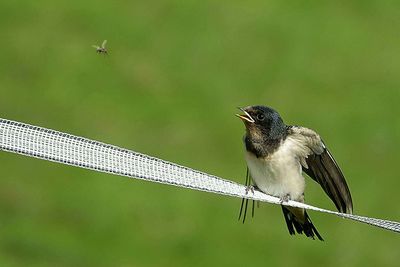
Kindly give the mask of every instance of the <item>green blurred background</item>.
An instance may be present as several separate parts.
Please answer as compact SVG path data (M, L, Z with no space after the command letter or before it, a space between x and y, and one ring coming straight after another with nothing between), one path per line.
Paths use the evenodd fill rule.
M400 72L400 2L371 0L325 2L321 1L200 1L39 1L0 1L1 54L0 59L0 116L95 139L145 153L243 183L245 171L242 143L243 125L235 116L237 106L264 104L276 108L288 124L304 125L317 130L323 137L345 173L353 195L355 214L400 220L399 197ZM243 225L237 222L240 200L232 198L129 179L48 162L3 152L0 156L0 266L242 266L249 264L256 266L399 266L400 237L391 232L316 212L309 213L326 242L313 241L302 236L289 237L279 206L263 205L256 211L256 217ZM318 185L307 178L307 203L330 209L335 208ZM108 39L109 56L98 55L90 45L99 43Z

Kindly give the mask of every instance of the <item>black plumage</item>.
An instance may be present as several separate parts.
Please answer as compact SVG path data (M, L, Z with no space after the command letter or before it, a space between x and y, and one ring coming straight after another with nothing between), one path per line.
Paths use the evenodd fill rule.
M347 213L351 214L353 211L353 205L351 196L350 191L347 184L343 174L341 170L335 160L332 156L328 149L325 148L321 154L312 154L307 157L306 160L308 168L302 167L302 169L307 175L320 184L323 189L333 202L338 210L343 213Z

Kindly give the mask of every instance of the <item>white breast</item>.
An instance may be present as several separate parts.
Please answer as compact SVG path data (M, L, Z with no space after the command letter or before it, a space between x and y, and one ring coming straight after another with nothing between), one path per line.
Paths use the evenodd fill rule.
M256 186L265 193L279 197L283 197L289 194L291 199L294 200L302 199L302 194L304 193L305 183L304 178L302 175L302 169L296 152L301 147L298 147L298 142L288 137L274 153L265 158L258 158L248 152L246 152L245 156L251 176Z

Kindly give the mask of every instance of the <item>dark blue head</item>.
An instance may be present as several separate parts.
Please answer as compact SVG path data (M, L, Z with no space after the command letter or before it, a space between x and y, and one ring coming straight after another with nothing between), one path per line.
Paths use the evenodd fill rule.
M240 117L245 124L247 131L247 135L252 139L264 140L269 139L280 139L286 137L286 126L283 121L278 112L273 109L269 107L263 106L251 106L244 108L238 108L245 113L242 115L236 115Z

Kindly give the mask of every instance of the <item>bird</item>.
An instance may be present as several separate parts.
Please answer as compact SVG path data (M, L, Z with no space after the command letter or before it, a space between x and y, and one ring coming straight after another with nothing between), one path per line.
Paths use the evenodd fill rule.
M315 131L305 127L290 125L286 125L278 112L272 108L260 105L256 105L243 108L239 108L244 114L235 114L243 121L246 131L243 139L245 148L245 158L251 178L252 184L246 187L246 192L256 189L273 196L280 198L282 204L290 200L304 203L305 180L303 172L319 184L335 205L339 212L353 214L353 203L349 188L338 164L319 135ZM285 221L290 235L303 234L312 239L316 237L323 242L323 239L313 224L305 209L281 205Z

